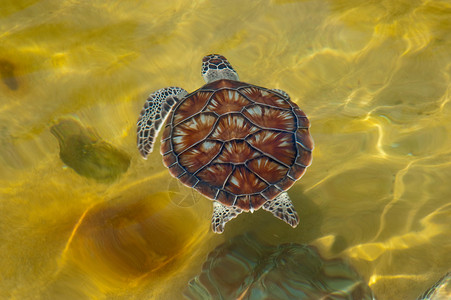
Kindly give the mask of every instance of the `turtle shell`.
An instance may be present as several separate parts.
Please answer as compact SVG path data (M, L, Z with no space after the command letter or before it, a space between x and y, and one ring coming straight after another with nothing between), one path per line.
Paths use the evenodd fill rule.
M273 199L288 189L302 176L312 160L313 141L309 133L309 122L306 116L298 106L278 92L242 82L229 80L219 80L208 84L188 95L175 106L169 117L162 136L161 152L165 166L169 168L170 173L186 185L195 189L210 199L218 201L224 205L238 207L246 211L258 209L267 201Z

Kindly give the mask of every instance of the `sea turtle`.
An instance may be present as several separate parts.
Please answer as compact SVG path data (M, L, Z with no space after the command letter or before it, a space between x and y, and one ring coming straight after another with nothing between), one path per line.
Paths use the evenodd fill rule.
M161 149L164 165L169 168L170 173L184 184L195 189L202 194L213 201L212 230L216 233L222 233L226 223L244 211L253 212L261 207L293 227L298 226L299 218L286 191L302 176L312 160L313 141L309 133L310 124L306 116L284 91L276 89L268 89L239 81L237 73L224 56L217 54L204 56L202 66L202 75L207 84L190 94L180 87L168 87L157 90L148 97L137 123L137 146L144 159L152 151L155 140L160 130L167 119L162 138Z

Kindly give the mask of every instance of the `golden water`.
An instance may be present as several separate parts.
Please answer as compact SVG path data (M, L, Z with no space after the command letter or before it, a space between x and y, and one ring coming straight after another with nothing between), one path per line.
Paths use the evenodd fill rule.
M277 0L267 1L171 0L101 1L3 0L0 6L0 299L179 299L188 281L199 272L208 252L225 240L246 231L252 231L265 241L274 244L290 241L316 245L324 256L345 258L368 282L378 299L413 299L451 268L451 103L451 2L399 0L371 1ZM263 211L242 215L228 224L223 235L216 235L209 231L211 203L178 184L163 167L158 150L146 162L140 158L135 146L135 124L147 94L161 87L176 85L191 91L204 84L200 75L201 57L212 52L225 54L244 81L287 91L310 118L315 145L313 165L289 193L300 215L301 224L295 230ZM84 177L61 160L58 140L50 128L68 120L77 125L67 130L80 132L85 141L102 141L105 149L113 148L125 163L109 181Z

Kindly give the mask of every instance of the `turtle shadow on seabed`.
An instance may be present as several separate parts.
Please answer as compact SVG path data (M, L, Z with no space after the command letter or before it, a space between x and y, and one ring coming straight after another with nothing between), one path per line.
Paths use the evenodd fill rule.
M105 294L123 293L122 299L154 299L149 295L161 284L165 284L173 276L180 273L188 258L204 238L207 221L199 217L194 209L176 207L165 192L153 192L152 180L144 180L125 187L109 196L103 201L90 205L81 216L70 235L59 260L59 268L38 298L51 299L57 294L59 299L84 299L105 298ZM79 289L82 282L83 289Z
M302 183L293 186L288 192L293 201L295 207L298 213L299 219L299 224L296 228L292 228L279 219L273 218L271 214L261 209L252 214L248 213L239 216L235 219L227 224L224 234L226 239L232 238L238 233L247 232L251 232L261 239L272 243L296 241L306 243L316 239L321 236L321 228L323 221L323 215L317 204L308 196L303 191Z
M366 283L356 271L344 261L339 259L323 259L315 247L303 244L291 243L272 245L262 242L252 234L246 234L237 236L227 241L210 252L202 267L201 273L193 278L186 287L184 294L187 299L328 299L374 299L374 295Z

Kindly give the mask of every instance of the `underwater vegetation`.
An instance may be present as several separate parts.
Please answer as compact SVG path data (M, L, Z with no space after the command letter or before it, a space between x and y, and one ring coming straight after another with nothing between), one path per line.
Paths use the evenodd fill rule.
M280 299L374 299L373 293L361 277L347 264L343 261L338 259L328 260L322 259L316 249L311 246L293 243L283 244L276 246L267 245L257 240L251 235L240 235L219 246L209 254L200 274L191 281L184 294L189 299Z
M78 120L66 118L68 119L61 119L51 127L51 132L58 140L60 148L60 157L62 161L80 175L103 182L108 182L116 179L127 170L130 164L130 158L128 154L116 148L112 145L102 140L96 135L92 129L84 127Z

